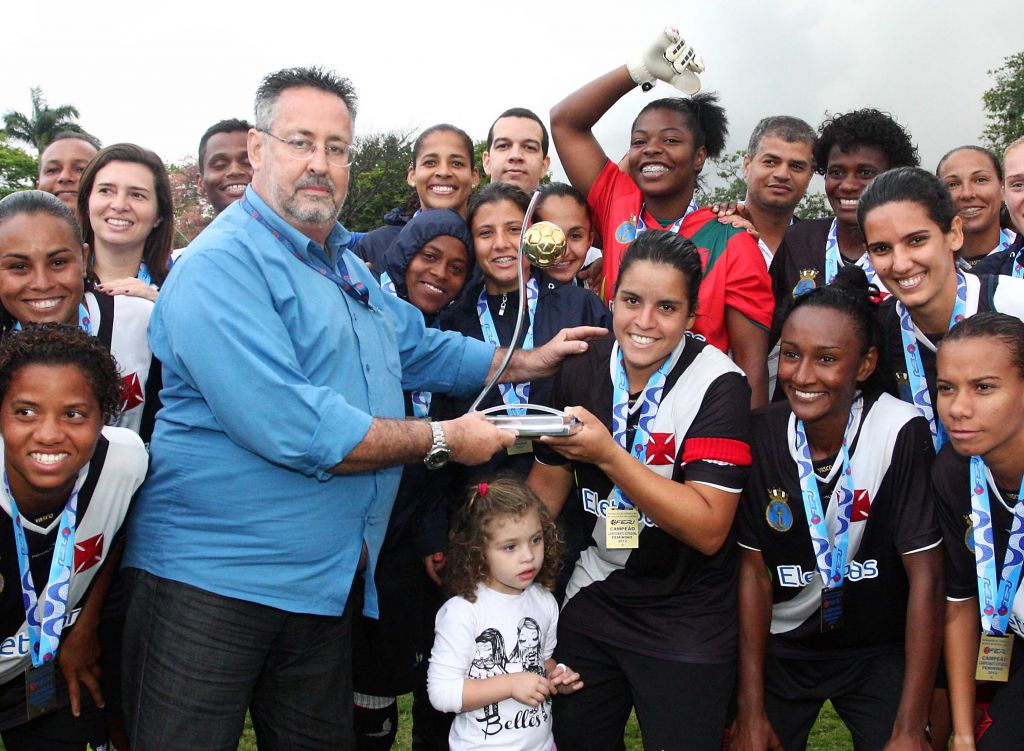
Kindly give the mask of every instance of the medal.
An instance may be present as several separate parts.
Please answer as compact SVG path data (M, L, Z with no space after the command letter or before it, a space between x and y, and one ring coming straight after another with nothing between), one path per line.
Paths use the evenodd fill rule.
M932 436L934 448L937 452L947 440L945 432L935 413L930 394L913 322L909 313L903 303L897 301L896 307L900 322L900 330L907 372L907 382L911 396L911 402L928 421ZM952 328L957 323L966 317L966 302L967 292L965 277L957 271L957 291L953 309L948 328Z
M74 545L77 520L77 497L80 483L77 483L68 500L60 519L52 555L49 575L42 599L37 596L30 566L29 550L16 500L11 491L6 471L3 472L4 483L9 501L17 552L21 584L33 667L38 668L55 659L67 612L69 587L74 554Z
M477 311L484 340L495 347L502 347L487 302L487 293L485 287L481 292L477 304ZM527 305L529 324L521 349L529 350L534 348L534 331L533 326L536 314L539 294L538 284L535 277L531 277L526 285ZM509 383L498 384L503 403L507 405L527 404L529 402L530 382L513 384ZM510 406L506 414L518 416L527 414L525 409ZM515 341L510 346L515 347Z
M852 404L841 447L842 471L833 493L836 503L836 528L831 540L814 470L810 450L802 420L796 420L796 457L805 513L818 571L823 588L821 594L821 633L828 633L840 629L843 621L842 590L847 562L850 522L854 498L854 485L848 450L848 444L862 403L859 397Z
M651 435L651 430L663 396L666 379L681 355L685 344L685 335L674 350L651 376L634 404L629 406L629 381L621 351L617 343L613 346L610 363L613 387L612 426L612 435L617 444L643 465L647 465L647 450ZM637 548L639 544L640 516L631 500L615 485L606 515L606 535L608 548ZM636 426L631 446L626 446L629 416L633 414L637 414Z
M1007 633L1014 600L1017 593L1024 556L1024 502L1018 499L1014 508L1012 525L1004 557L1001 582L996 577L995 550L987 472L983 459L972 455L970 467L971 485L971 517L978 586L978 596L982 634L979 650L976 675L978 680L1006 681L1009 676L1010 657L1012 653L1013 635ZM1024 493L1024 480L1017 497Z

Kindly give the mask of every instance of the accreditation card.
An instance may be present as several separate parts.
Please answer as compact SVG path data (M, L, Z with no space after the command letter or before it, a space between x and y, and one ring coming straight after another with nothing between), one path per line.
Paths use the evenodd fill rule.
M606 513L606 544L608 549L637 549L639 544L640 520L639 512L634 508L609 508Z
M1013 634L995 635L982 633L979 648L976 673L976 680L1004 682L1008 681L1013 643Z

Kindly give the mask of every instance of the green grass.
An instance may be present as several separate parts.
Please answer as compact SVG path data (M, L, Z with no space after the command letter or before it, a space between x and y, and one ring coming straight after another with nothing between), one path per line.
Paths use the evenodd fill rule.
M808 751L853 751L851 736L828 702L819 716L809 740ZM408 751L411 747L411 696L402 696L399 700L400 723L394 751ZM642 749L641 736L635 718L631 718L626 730L626 747L631 751ZM247 716L244 734L239 746L239 751L256 751L255 737L250 721Z

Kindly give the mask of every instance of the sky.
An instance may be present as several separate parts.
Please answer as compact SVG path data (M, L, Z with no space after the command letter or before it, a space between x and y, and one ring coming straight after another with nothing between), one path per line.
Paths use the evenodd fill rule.
M1024 13L1018 0L982 0L974 2L875 0L836 3L806 0L743 0L702 4L672 0L575 0L495 2L282 2L251 4L180 1L171 3L54 2L9 4L2 10L7 64L0 80L0 111L30 109L29 88L40 85L51 104L74 103L81 111L80 123L104 142L135 141L173 163L195 153L200 135L211 124L228 116L251 119L253 92L265 73L293 65L321 64L351 79L361 100L355 133L395 129L414 132L438 122L453 122L479 141L496 115L510 106L526 106L544 116L562 97L645 48L661 27L674 24L705 58L704 90L718 91L731 121L727 151L743 148L757 119L772 114L796 115L817 126L826 114L870 106L891 112L913 135L925 167L933 170L940 156L952 147L978 141L985 122L980 95L993 81L986 71L999 67L1005 57L1024 49ZM646 101L676 92L664 83L645 94L638 89L621 99L594 130L609 155L625 153L630 122ZM554 153L551 167L556 180L565 177Z

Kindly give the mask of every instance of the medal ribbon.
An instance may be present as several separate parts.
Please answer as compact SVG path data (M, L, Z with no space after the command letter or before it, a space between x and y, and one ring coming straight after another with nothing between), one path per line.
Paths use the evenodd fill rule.
M145 261L144 260L140 262L139 270L137 274L138 279L148 285L152 285L153 283L151 274Z
M369 307L369 293L365 285L358 281L352 282L342 252L338 252L335 264L336 268L332 269L311 257L305 257L299 253L290 240L273 227L255 208L246 196L241 199L243 207L250 217L262 225L301 262L313 269L337 285L343 292L363 305Z
M1003 578L999 582L996 573L994 540L990 500L985 465L981 456L971 456L971 508L972 534L974 543L982 630L988 634L1001 636L1006 633L1024 562L1024 502L1020 494L1024 494L1024 480L1021 486L1014 512L1013 521L1002 568Z
M678 233L682 223L688 215L698 210L698 205L695 200L691 200L683 216L676 220L666 231L674 233ZM643 218L643 214L645 210L645 203L641 205L640 213L637 218L634 239L640 235L648 229Z
M911 316L902 302L897 302L896 306L900 321L900 328L908 377L913 403L927 420L929 424L935 450L938 451L947 440L944 428L936 416L929 392L918 344ZM966 316L966 282L962 273L957 271L957 291L952 314L948 328L952 327Z
M825 285L831 284L837 275L839 270L843 263L838 244L837 233L838 219L834 217L826 240L825 251ZM877 279L877 275L869 261L866 265L856 264L865 271L869 284L873 284L885 295L885 287Z
M859 399L852 405L842 444L842 472L833 494L837 504L836 529L831 541L812 461L808 442L802 420L796 420L796 454L798 471L804 507L819 574L826 589L837 589L843 585L848 547L850 522L854 497L854 485L848 451L848 443L859 407Z
M92 335L91 324L89 313L84 304L80 303L78 311L78 327L87 334ZM22 326L20 321L16 321L11 329L14 331L20 331Z
M5 487L9 500L17 551L21 585L33 666L37 668L55 659L67 612L67 601L74 554L74 546L77 517L78 485L74 488L61 516L51 562L49 576L44 592L45 604L38 600L30 566L29 551L21 517L5 471L3 476Z
M432 398L432 393L428 391L412 391L410 393L414 416L418 418L424 418L428 417ZM394 283L386 272L382 272L380 279L381 289L386 294L398 297L398 293ZM439 328L436 319L432 326L434 328Z
M677 361L685 341L685 336L676 349L651 376L631 409L629 405L629 381L622 353L616 342L612 354L612 360L615 365L613 381L612 432L613 437L620 447L627 451L642 464L646 465L646 449L650 439L651 427L656 416L663 396L666 379ZM635 507L628 497L616 486L613 490L617 508L630 509ZM639 413L631 447L626 446L629 416L635 412Z
M484 340L495 347L502 347L487 302L486 286L481 292L477 304L477 311ZM538 282L532 275L526 285L527 305L529 324L521 349L529 350L534 348L534 332L533 328L539 296ZM516 384L504 383L497 384L504 404L513 405L528 403L530 391L530 382ZM511 415L526 415L525 408L511 408L506 412ZM516 343L512 342L510 346L514 347Z

